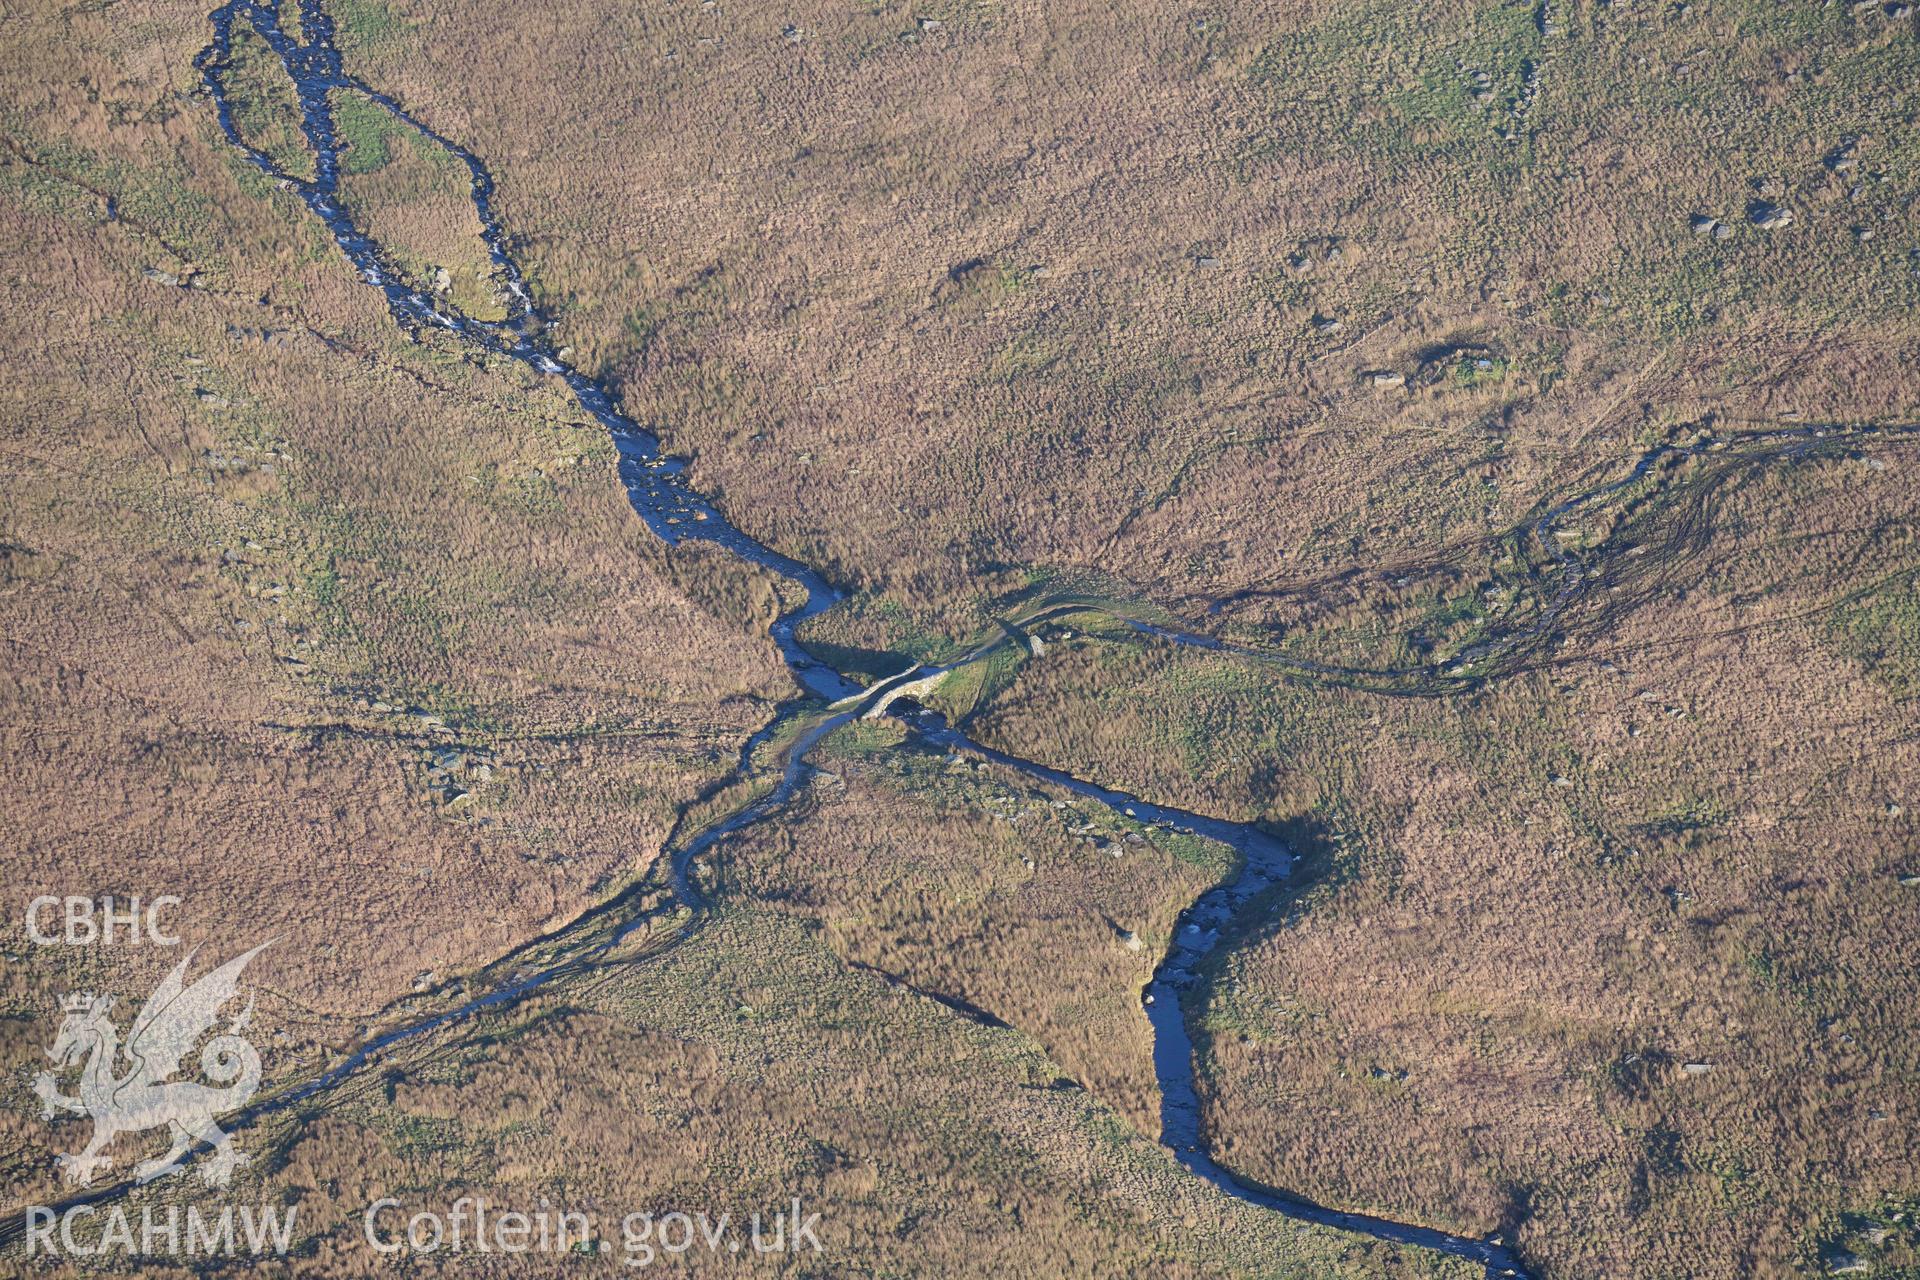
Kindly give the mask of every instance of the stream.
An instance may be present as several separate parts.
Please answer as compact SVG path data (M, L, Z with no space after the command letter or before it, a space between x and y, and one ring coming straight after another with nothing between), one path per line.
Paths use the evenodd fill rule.
M1485 1268L1487 1276L1526 1277L1527 1270L1507 1245L1324 1206L1244 1179L1217 1164L1207 1150L1200 1090L1182 1001L1222 937L1249 923L1249 908L1291 873L1294 857L1279 841L1255 827L1163 806L976 743L932 709L885 692L900 676L867 688L817 660L796 641L796 628L843 598L824 575L745 534L690 483L684 461L664 456L659 438L619 410L613 393L559 357L492 206L494 181L479 157L424 125L397 101L345 72L322 0L299 0L299 39L281 28L279 4L234 0L210 14L214 38L196 61L227 138L322 221L350 265L367 285L380 291L398 323L413 330L442 332L481 351L513 359L566 384L582 409L606 428L618 451L618 474L634 509L650 530L669 545L704 540L787 581L798 595L768 630L802 692L745 745L739 773L746 775L754 754L799 713L813 717L786 748L778 778L762 796L673 847L669 859L672 899L685 909L682 935L697 929L710 912L692 870L696 857L731 835L778 812L807 780L807 753L828 734L870 709L889 713L928 746L983 759L1072 792L1142 823L1213 838L1237 850L1237 869L1187 908L1143 996L1161 1097L1161 1141L1184 1168L1230 1196L1299 1220L1457 1257ZM330 99L337 92L359 93L466 166L474 209L509 312L502 321L478 321L408 283L383 247L357 225L339 194L343 152ZM503 1006L606 955L634 930L656 919L631 890L595 908L543 944L559 946L559 957L517 972L480 994L372 1038L324 1073L255 1104L230 1120L229 1129L305 1102L350 1078L397 1045L486 1010ZM292 79L313 164L311 180L287 173L246 141L235 122L228 82L237 23L258 33ZM1475 661L1524 650L1545 636L1574 599L1605 582L1593 556L1561 550L1551 535L1556 522L1645 475L1667 454L1722 446L1707 443L1654 449L1628 477L1537 512L1532 530L1557 564L1558 583L1541 621L1490 640ZM1460 692L1482 677L1481 671L1386 670L1323 666L1130 618L1136 632L1173 643L1232 653L1345 679L1424 680L1426 692ZM1783 453L1821 448L1825 431L1797 428L1767 437ZM64 1206L99 1203L126 1194L132 1184L123 1183L65 1200ZM7 1223L0 1241L17 1236L16 1223Z

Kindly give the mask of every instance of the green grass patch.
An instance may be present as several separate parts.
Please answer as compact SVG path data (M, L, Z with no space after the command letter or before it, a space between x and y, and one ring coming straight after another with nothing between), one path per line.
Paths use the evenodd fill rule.
M1920 593L1908 582L1898 582L1838 606L1830 613L1829 634L1836 647L1861 663L1902 702L1920 695Z
M335 44L345 55L370 56L395 52L407 43L413 24L399 17L381 0L330 0L327 7L335 22Z
M337 137L345 145L340 164L345 175L364 175L377 172L388 164L392 156L392 147L400 141L401 126L383 106L357 93L334 93L331 100Z
M301 130L301 113L294 84L264 38L249 25L235 25L226 82L234 126L248 145L264 154L280 171L298 178L311 179L315 173L314 157Z

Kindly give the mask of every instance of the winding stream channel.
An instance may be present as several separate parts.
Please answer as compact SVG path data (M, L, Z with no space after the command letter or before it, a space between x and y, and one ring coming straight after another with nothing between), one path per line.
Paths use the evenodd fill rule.
M665 542L707 541L788 581L800 597L771 624L770 635L803 692L745 746L739 772L744 778L778 727L804 726L782 751L776 779L756 800L675 845L666 861L683 937L710 914L692 869L696 858L730 835L779 811L807 779L807 753L830 732L865 713L892 713L927 745L1010 767L1141 821L1219 839L1240 853L1239 870L1187 908L1144 996L1161 1096L1161 1140L1183 1167L1227 1194L1296 1219L1443 1253L1484 1266L1488 1276L1526 1277L1522 1262L1503 1244L1327 1207L1241 1179L1216 1163L1206 1149L1194 1057L1181 1003L1202 965L1245 907L1290 873L1294 858L1276 839L1254 827L1159 805L979 744L934 712L909 701L891 705L918 668L866 687L819 662L797 642L796 628L843 598L820 572L764 545L738 528L688 481L684 462L663 455L659 438L622 413L609 390L565 362L545 338L546 327L492 208L493 180L480 158L426 126L392 98L345 72L322 0L300 0L298 38L283 28L279 4L234 0L211 13L213 40L196 60L227 138L263 171L302 198L367 285L380 291L400 325L442 332L479 350L514 359L566 384L582 408L606 428L619 451L619 475L637 515ZM355 223L340 195L341 150L331 98L338 91L358 92L466 166L481 233L508 301L508 316L498 322L477 320L408 284L386 251ZM634 930L661 917L633 890L595 908L540 946L538 959L459 1003L382 1033L318 1076L256 1103L229 1123L231 1129L312 1099L359 1072L394 1046L519 997L603 958ZM246 140L236 123L228 80L238 24L255 31L284 67L295 89L314 177L291 175ZM1303 673L1392 688L1418 680L1426 692L1457 692L1483 676L1480 667L1375 671L1320 665L1117 614L1138 631L1168 641L1235 653ZM1555 546L1548 530L1583 503L1631 482L1656 464L1657 450L1627 479L1539 512L1533 531L1560 562L1560 581L1540 618L1509 635L1490 638L1473 664L1529 648L1598 574ZM1796 428L1770 441L1783 451L1814 446L1824 436ZM65 1202L95 1204L127 1193L124 1182ZM1087 606L1074 600L1053 606L1053 613Z

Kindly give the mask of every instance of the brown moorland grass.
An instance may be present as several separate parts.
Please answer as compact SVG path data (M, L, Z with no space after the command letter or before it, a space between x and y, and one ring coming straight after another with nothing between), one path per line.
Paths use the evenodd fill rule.
M1482 532L1668 423L1724 418L1912 416L1915 153L1902 95L1913 61L1909 26L1872 9L1803 12L1766 4L1561 6L1254 4L1203 14L1157 6L976 5L949 12L560 6L501 23L451 3L391 3L391 39L351 59L433 124L497 163L501 214L522 243L534 285L584 367L609 373L751 530L953 635L977 625L979 604L1033 569L1099 569L1169 602L1411 552ZM1499 357L1494 377L1428 386L1416 375L1437 350L1481 345ZM1749 200L1791 208L1793 224L1766 231L1746 220ZM1412 389L1372 386L1373 370L1408 374ZM1728 238L1693 231L1695 211L1720 219Z
M356 221L395 259L409 285L442 297L465 314L483 320L501 320L507 315L500 290L491 278L493 270L470 194L471 176L464 164L357 90L336 90L329 99L343 147L341 197Z
M1466 1280L1466 1267L1327 1230L1282 1224L1199 1183L1090 1093L1060 1086L1059 1068L1018 1030L983 1027L877 977L847 968L814 922L757 905L724 914L692 941L641 966L614 969L466 1026L464 1034L399 1049L301 1128L246 1135L257 1159L227 1196L211 1197L194 1183L162 1183L136 1192L124 1203L135 1220L146 1205L293 1204L299 1212L288 1258L264 1264L276 1274L337 1280L390 1274L396 1262L366 1245L364 1215L378 1198L400 1199L378 1222L386 1240L420 1209L444 1215L461 1195L486 1201L490 1213L567 1209L590 1217L597 1254L439 1252L401 1255L410 1275L511 1276L600 1275L634 1258L664 1272L977 1274L981 1269L1038 1277L1414 1276ZM821 1251L795 1254L630 1252L622 1223L632 1213L726 1215L745 1241L751 1214L787 1207L795 1197L817 1222ZM87 1274L191 1275L188 1267L115 1256L89 1262ZM56 1262L36 1274L81 1274Z
M1331 656L1394 660L1459 643L1510 602L1485 536L1676 428L1913 415L1911 29L1879 9L1286 5L1221 14L977 6L950 11L492 10L354 0L338 8L351 65L488 158L558 338L664 430L743 526L865 590L822 635L933 651L1048 575L1135 585L1184 612L1247 591L1214 625ZM636 871L788 686L758 630L774 606L767 581L648 541L613 490L605 442L553 388L446 348L404 343L292 200L234 162L189 91L202 14L120 6L15 17L0 212L19 253L8 348L21 354L5 512L12 893L54 869L93 892L157 862L194 884L243 866L244 890L195 929L287 928L300 943L271 967L275 1071L311 1070L361 1013L432 971L468 967L576 910ZM1202 1021L1213 1133L1230 1165L1319 1196L1475 1230L1508 1226L1551 1273L1776 1272L1852 1254L1897 1269L1911 1250L1910 829L1915 628L1908 457L1878 453L1753 483L1733 494L1709 547L1630 610L1581 613L1555 661L1465 700L1397 703L1270 682L1226 660L1075 644L981 685L965 707L996 740L1163 798L1332 836L1331 877L1224 961ZM889 895L852 920L908 804L864 776L819 864L744 859L754 884L816 893L842 958L880 957L1015 1020L1140 1119L1138 1026L1097 1045L1080 1013L1017 980L1019 966L1089 960L1083 899L1128 902L1099 878L1005 910L971 947L945 905L924 928ZM1095 1258L1085 1269L1388 1266L1368 1248L1315 1236L1311 1260L1192 1254L1193 1214L1143 1247L1086 1220L1073 1177L1012 1196L1057 1164L996 1057L930 1083L881 1132L922 1171L967 1167L968 1206L899 1254L953 1270L988 1223L1013 1222L994 1260ZM906 1021L825 1018L784 977L853 983L806 928L735 922L678 1037L724 1039L748 1066L771 1039L814 1070L823 1020L851 1070L897 1091L957 1020L897 992ZM444 179L394 162L363 211L475 308L489 305ZM412 1169L434 1187L469 1174L456 1109L492 1124L486 1091L434 1094L391 1129L397 1167L348 1129L307 1148L315 1165ZM83 981L137 996L161 963L37 955L9 968L8 1062L33 1058L50 995ZM714 1118L684 1160L732 1186L712 1135L768 1106L696 1051L643 1091L709 1090ZM931 891L978 884L996 853L967 820L943 820ZM1064 1144L1110 1175L1112 1151L1161 1162L1114 1121L1082 1118ZM12 1186L44 1191L43 1131L24 1109L6 1116ZM629 1040L582 1024L559 1034L619 1090ZM1376 580L1302 596L1300 583L1426 560L1391 599ZM987 1144L929 1115L988 1114L1022 1132ZM278 147L268 76L245 127ZM858 1228L926 1217L895 1191ZM1750 201L1795 213L1770 231L1745 219ZM630 1107L591 1166L610 1177ZM624 1014L672 1021L657 987ZM551 1186L566 1143L529 1157Z
M1159 1097L1153 1076L1150 1032L1139 1001L1181 909L1229 870L1232 855L1222 847L1157 831L995 767L913 749L897 726L861 724L830 739L804 803L742 835L725 853L718 871L728 893L820 925L836 953L851 963L971 1008L1035 1037L1071 1078L1149 1135L1157 1133Z
M786 683L759 635L778 603L768 581L700 548L664 554L622 507L603 440L562 398L516 371L402 341L290 201L231 160L205 118L179 110L187 23L146 26L149 45L83 12L35 29L99 36L64 50L102 62L113 95L99 111L57 94L45 116L81 122L68 138L23 124L0 171L0 218L20 251L6 339L25 378L13 382L5 524L7 890L17 904L38 889L184 894L179 932L223 957L235 939L280 934L255 967L256 1027L271 1087L334 1063L359 1020L411 986L435 985L566 917L646 865L680 806L725 768ZM281 1117L243 1135L255 1158L233 1194L301 1205L304 1227L280 1275L373 1275L357 1216L376 1191L436 1199L472 1187L599 1208L740 1207L749 1191L797 1193L826 1211L828 1245L930 1273L993 1266L1063 1276L1405 1273L1397 1252L1327 1232L1270 1231L1261 1216L1196 1186L1105 1105L1072 1088L1021 1032L989 1031L841 963L806 928L755 918L712 932L710 947L615 991L615 1017L538 1004L457 1042L410 1047L355 1079L333 1116L306 1130ZM135 1006L178 951L26 948L7 949L4 1060L18 1082L35 1070L56 993L85 987ZM60 1193L33 1098L13 1089L1 1121L8 1203L47 1202ZM129 1205L219 1204L186 1178L136 1192ZM162 1276L194 1271L159 1258L114 1256L84 1268ZM476 1274L471 1257L423 1259L421 1273ZM55 1127L55 1148L77 1144L84 1119ZM1459 1272L1416 1255L1417 1274ZM495 1258L502 1274L552 1274ZM1137 886L1106 886L1117 910Z
M203 103L187 97L203 14L154 10L167 20L125 26L126 13L22 14L4 60L9 145L0 158L0 219L9 255L0 559L0 735L11 763L0 785L0 891L7 923L5 1061L27 1081L61 991L95 988L135 1006L179 955L162 949L33 947L23 932L28 900L42 894L182 896L170 923L210 963L272 936L279 940L255 965L272 1077L308 1071L353 1037L357 1023L416 986L477 966L562 922L648 868L684 805L720 776L791 686L770 645L739 627L768 611L769 583L664 550L634 519L617 486L606 436L568 400L518 369L407 341L294 201L237 160ZM1 1119L8 1180L46 1176L44 1128L24 1087ZM48 85L48 64L75 71Z
M988 741L1184 804L1261 818L1305 835L1306 882L1247 919L1193 1010L1215 1147L1229 1167L1324 1199L1421 1217L1467 1233L1505 1229L1545 1274L1789 1275L1843 1253L1896 1269L1910 1245L1916 1100L1910 1019L1913 926L1914 584L1911 450L1882 445L1845 457L1764 471L1718 489L1705 548L1664 566L1664 591L1632 608L1570 623L1561 649L1538 667L1457 699L1399 699L1284 683L1237 659L1099 638L1051 645L975 723ZM1431 614L1386 600L1308 622L1308 641L1332 650L1360 635L1374 652Z

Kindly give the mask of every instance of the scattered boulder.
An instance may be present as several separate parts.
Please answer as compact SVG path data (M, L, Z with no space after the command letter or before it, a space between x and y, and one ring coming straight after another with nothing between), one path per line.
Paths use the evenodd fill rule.
M1690 225L1693 232L1697 235L1710 235L1720 224L1716 217L1703 213L1695 213L1691 219Z
M222 474L246 472L253 469L254 464L250 459L234 454L223 453L210 449L202 451L201 462L211 471ZM233 563L245 563L236 557Z
M247 327L229 324L226 330L229 340L238 343L253 343L278 347L291 345L297 340L295 334L289 331Z
M1700 1077L1710 1074L1713 1070L1713 1064L1708 1062L1688 1062L1681 1065L1682 1074L1692 1077Z
M1751 201L1748 207L1747 216L1750 223L1762 230L1775 230L1791 225L1794 219L1791 208L1764 200Z

